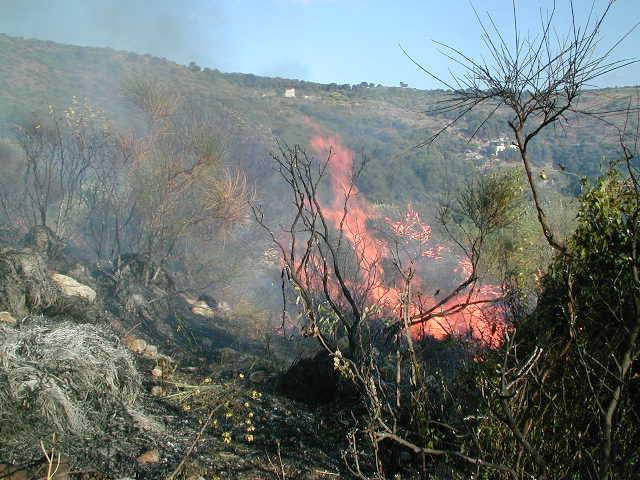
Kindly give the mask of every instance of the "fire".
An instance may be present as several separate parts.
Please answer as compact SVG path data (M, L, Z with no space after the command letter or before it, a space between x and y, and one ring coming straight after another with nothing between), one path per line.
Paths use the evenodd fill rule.
M354 153L342 144L340 137L323 135L319 126L308 120L314 134L310 142L311 149L318 158L326 158L330 151L328 172L333 194L332 200L322 205L324 214L351 244L358 257L363 284L367 286L370 299L388 312L398 315L402 312L402 292L397 286L385 281L385 273L382 260L391 258L391 246L369 227L371 223L383 221L398 240L417 245L425 262L440 262L453 257L445 246L433 243L431 226L424 222L411 203L401 218L382 217L353 184ZM416 336L428 335L441 339L451 334L469 336L491 346L500 345L504 332L504 326L499 308L494 301L501 297L500 287L493 285L483 285L464 290L436 308L440 300L439 294L425 295L423 272L418 270L411 287L417 292L408 312L417 322L411 329ZM453 272L462 281L471 274L472 266L467 259L456 259L457 265ZM425 322L418 322L425 311L431 313L431 318ZM348 197L347 212L345 216L345 202Z

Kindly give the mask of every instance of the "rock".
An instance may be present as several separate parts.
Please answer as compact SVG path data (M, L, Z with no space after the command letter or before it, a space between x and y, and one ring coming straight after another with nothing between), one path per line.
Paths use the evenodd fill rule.
M151 370L151 375L157 378L159 378L162 376L163 372L161 368L157 366Z
M137 293L135 293L131 295L130 300L130 304L134 307L141 307L146 305L147 303L145 299L142 294Z
M4 311L0 313L0 324L5 324L11 326L15 326L17 323L16 319L8 312Z
M78 282L73 278L57 273L53 273L51 277L54 282L60 289L65 296L82 298L92 303L96 300L96 292L91 288Z
M164 390L161 386L157 385L151 388L151 395L155 397L159 397L164 395Z
M218 302L215 298L210 295L206 293L201 293L203 294L200 294L197 300L200 301L206 302L207 305L214 309L218 307Z
M146 358L153 359L155 359L154 360L158 358L158 350L157 346L151 344L147 344L145 350L144 348L143 354Z
M191 310L194 314L202 316L209 318L213 318L215 315L215 310L209 306L206 302L202 301L197 301L193 306Z
M152 464L158 463L160 460L160 455L158 449L152 449L147 451L142 454L137 458L137 462L141 465Z
M141 339L131 336L124 336L123 341L124 345L131 351L137 354L141 354L145 351L147 347L147 343L145 340Z

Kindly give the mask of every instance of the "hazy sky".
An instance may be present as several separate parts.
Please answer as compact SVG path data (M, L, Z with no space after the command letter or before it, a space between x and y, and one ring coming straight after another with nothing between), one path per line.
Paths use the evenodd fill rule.
M480 44L480 30L468 0L203 0L0 0L0 32L15 36L31 37L79 45L106 46L164 57L185 64L192 60L202 66L262 75L290 77L327 83L358 83L362 81L394 85L402 80L417 88L437 88L438 84L418 70L399 49L399 43L418 61L445 77L451 62L442 55L432 40L443 41L475 57L486 53ZM603 29L602 46L609 46L640 20L640 0L617 0ZM475 0L474 4L481 15L490 14L507 37L512 36L512 0ZM539 30L540 11L547 12L554 0L516 0L521 31L534 33ZM634 65L600 80L598 86L640 84L640 65ZM640 56L640 28L616 50L616 58ZM593 0L574 0L578 18L585 18ZM568 17L568 0L557 0L559 28ZM597 11L604 7L606 0L595 0Z

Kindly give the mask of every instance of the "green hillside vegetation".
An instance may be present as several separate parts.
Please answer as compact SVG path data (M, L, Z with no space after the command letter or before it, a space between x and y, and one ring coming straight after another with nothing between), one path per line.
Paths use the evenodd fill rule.
M442 136L437 143L427 148L413 149L454 118L449 114L433 113L445 92L365 85L325 85L308 82L235 73L229 74L206 68L181 66L165 59L102 48L77 47L35 40L28 40L0 35L0 121L7 127L33 112L43 112L50 104L62 110L69 105L73 97L86 98L95 106L104 109L112 120L125 127L131 125L131 113L123 99L123 86L129 79L154 78L175 89L182 95L209 112L232 136L228 142L236 152L231 161L247 165L261 165L267 151L273 148L273 137L285 139L289 143L306 143L310 134L307 118L319 124L327 133L340 135L346 145L356 151L364 150L370 158L370 167L361 179L361 190L373 201L424 201L424 192L437 196L445 185L487 161L488 141L508 135L503 115L496 115L467 143L487 112L474 111ZM538 166L554 177L567 194L576 194L581 176L596 177L607 164L602 158L611 155L616 138L601 139L602 124L594 119L585 118L571 128L548 132L534 145ZM624 108L633 89L600 89L586 93L583 103L606 110ZM284 98L284 90L291 87L296 89L296 98ZM561 174L558 164L574 175ZM476 152L483 158L470 159Z

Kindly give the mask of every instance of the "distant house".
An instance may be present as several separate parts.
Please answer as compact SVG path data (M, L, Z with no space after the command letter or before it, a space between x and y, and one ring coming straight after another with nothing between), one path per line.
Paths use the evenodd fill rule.
M499 137L501 138L490 140L490 146L493 151L492 153L495 157L500 153L506 151L507 149L516 150L518 148L514 143L509 142L508 138L504 137Z
M400 87L403 88L407 88L408 86L408 84L404 82L400 82Z
M296 96L295 88L286 88L284 94L285 97L288 98L295 98Z

